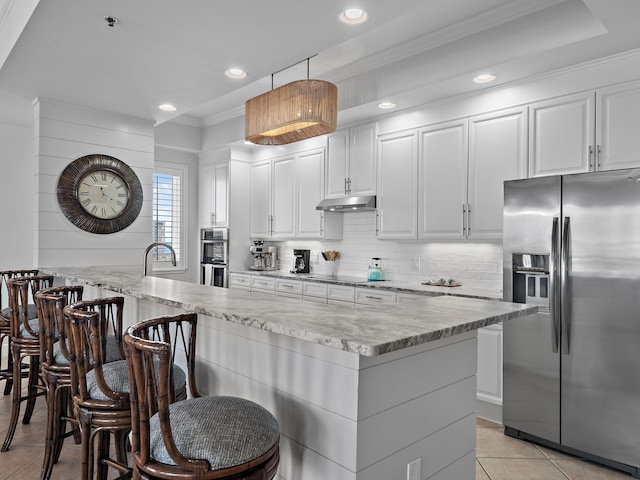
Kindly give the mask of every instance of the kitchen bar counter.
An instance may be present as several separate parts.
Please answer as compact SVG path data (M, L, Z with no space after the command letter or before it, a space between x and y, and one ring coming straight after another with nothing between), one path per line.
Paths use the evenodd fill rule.
M113 292L202 314L278 334L289 336L366 356L374 356L470 331L513 318L533 313L537 308L526 305L440 295L426 297L417 305L394 305L386 308L376 307L375 315L370 309L347 309L339 306L306 304L302 315L299 302L282 298L252 297L249 302L245 293L155 277L147 276L120 268L116 270L108 267L42 267L41 271L65 278L76 283L102 287Z
M230 272L251 275L258 275L277 278L323 283L327 283L367 288L428 296L438 296L443 295L492 300L502 300L503 296L501 291L462 285L455 287L449 287L426 285L418 282L398 281L378 281L368 282L364 276L360 279L314 273L302 274L295 274L281 270L270 271L260 270L243 270Z
M421 459L421 480L474 480L475 472L477 328L534 312L537 307L453 296L425 296L409 303L385 306L348 308L206 286L141 275L141 268L77 267L40 268L65 279L67 283L86 284L85 298L123 294L127 323L161 315L189 311L198 313L197 349L198 359L196 370L199 389L207 395L234 395L250 399L266 407L278 419L281 435L278 480L405 480L408 462Z

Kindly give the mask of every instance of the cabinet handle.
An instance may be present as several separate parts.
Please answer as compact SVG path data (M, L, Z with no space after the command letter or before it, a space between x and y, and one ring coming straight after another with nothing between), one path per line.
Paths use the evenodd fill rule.
M470 236L471 234L470 216L471 212L471 208L470 204L467 204L467 236Z
M216 214L214 213L210 213L210 222L211 224L215 224L215 220Z
M381 300L379 301L384 300L380 297L372 296L370 295L367 295L364 297L368 299Z
M350 177L347 178L348 190L348 194L352 193L351 192L351 182L352 184Z
M293 286L291 285L285 284L280 285L285 288L293 288Z
M348 195L348 179L346 176L344 179L344 189L345 195Z
M462 208L463 224L463 236L467 236L467 221L466 208L466 204L462 204Z
M598 145L596 147L596 164L599 171L601 166L600 160L601 156L601 147L602 146Z
M589 149L589 171L592 171L593 169L593 148L590 144Z
M273 235L273 227L274 217L273 215L269 215L268 218L268 235Z

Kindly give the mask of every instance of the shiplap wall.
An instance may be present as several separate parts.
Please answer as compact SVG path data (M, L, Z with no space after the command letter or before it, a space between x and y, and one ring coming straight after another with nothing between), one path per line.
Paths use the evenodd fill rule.
M154 160L154 129L153 122L65 105L38 98L34 103L34 150L36 169L35 236L33 245L35 264L43 266L87 265L142 265L141 253L150 242L152 225L152 180ZM122 160L132 168L140 180L144 194L144 201L140 215L129 227L117 233L106 235L92 234L79 229L66 219L57 202L56 190L59 175L69 163L80 157L89 154L107 154Z

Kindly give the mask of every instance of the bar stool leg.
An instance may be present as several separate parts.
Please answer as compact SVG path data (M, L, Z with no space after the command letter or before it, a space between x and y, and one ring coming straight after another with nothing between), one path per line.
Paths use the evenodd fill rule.
M34 410L36 401L38 394L38 384L40 367L39 362L39 358L32 355L30 355L29 362L28 387L28 392L27 403L22 422L24 424L29 424Z

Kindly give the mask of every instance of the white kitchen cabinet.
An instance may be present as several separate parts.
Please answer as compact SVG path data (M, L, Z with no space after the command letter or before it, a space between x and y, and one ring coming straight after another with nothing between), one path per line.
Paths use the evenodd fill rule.
M418 167L419 177L418 226L418 237L432 239L462 237L464 233L467 198L468 145L468 120L461 120L440 124L420 129L419 134L419 150Z
M417 174L418 170L417 153L417 134L416 129L379 136L378 149L379 158L378 163L377 226L377 236L382 239L413 239L417 237L417 209L418 187Z
M251 278L251 292L254 293L269 295L274 296L275 294L275 285L276 279L273 277L269 277L257 275L253 275Z
M376 194L376 151L377 123L371 123L338 131L328 136L327 144L326 187L325 193L327 198L333 198L347 196L372 195Z
M593 149L595 128L594 102L595 96L593 92L588 92L535 103L530 106L530 140L529 155L530 161L529 176L537 176L576 173L593 170Z
M504 109L490 114L469 118L469 162L466 237L476 239L502 239L503 205L503 184L505 180L525 178L527 169L527 108Z
M199 221L200 227L219 226L228 226L228 203L229 193L228 189L229 175L229 162L225 162L218 164L201 166L199 170Z
M312 282L304 281L302 286L303 300L311 301L318 303L327 303L327 284L323 283Z
M342 285L328 284L327 289L327 297L330 303L334 301L348 302L353 303L355 299L355 288L352 286Z
M297 207L296 238L309 238L331 240L338 240L342 239L343 218L341 213L320 211L315 208L323 198L325 179L325 150L319 149L297 155L297 174L296 178L297 200Z
M636 147L637 132L640 131L640 118L637 113L640 108L640 82L635 82L584 93L565 96L531 105L530 158L530 176L537 176L640 167L640 152Z
M299 238L333 240L342 240L342 214L333 212L321 212L316 210L316 206L323 198L325 166L325 150L322 148L254 163L251 168L250 235L252 239L282 239Z
M640 83L636 83L622 85L599 90L596 93L596 110L597 114L596 131L595 161L597 170L607 170L623 168L635 168L640 167L640 152L637 141L640 128Z
M271 181L272 175L271 160L256 163L251 166L250 185L250 234L251 238L262 238L269 237L272 231L271 212Z
M396 303L396 292L367 288L355 288L355 303L365 305L390 305Z
M503 397L503 380L502 376L503 352L503 341L502 324L495 324L478 330L478 352L477 375L477 396L479 403L479 412L484 417L500 422L501 420L500 415Z
M271 236L277 238L290 238L295 236L296 192L296 156L290 156L272 160L272 194Z
M229 276L229 289L235 289L244 291L249 292L251 291L251 282L252 276L247 274L231 273Z
M287 297L302 299L302 286L303 282L299 280L294 280L278 278L276 281L275 287L276 295L289 296Z

